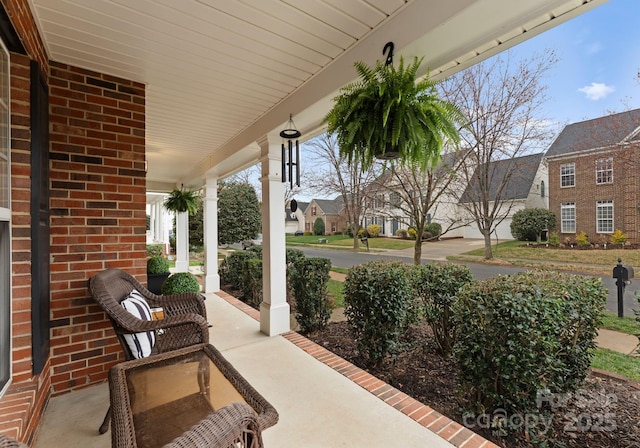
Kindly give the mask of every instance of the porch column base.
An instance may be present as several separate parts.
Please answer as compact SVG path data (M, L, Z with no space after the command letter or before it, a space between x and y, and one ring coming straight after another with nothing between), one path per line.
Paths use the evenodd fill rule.
M220 276L216 273L217 274L206 275L204 281L204 292L211 293L220 291Z
M274 336L285 333L290 332L290 308L288 303L279 304L275 306L266 302L262 302L260 306L260 331L270 336Z

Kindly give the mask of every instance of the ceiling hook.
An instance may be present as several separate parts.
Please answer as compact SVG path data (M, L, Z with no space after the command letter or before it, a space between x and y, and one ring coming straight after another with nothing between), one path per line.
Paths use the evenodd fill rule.
M387 54L386 55L387 57L386 60L385 65L392 65L393 63L393 59L394 43L390 41L391 42L387 42L383 49L383 55ZM388 55L387 53L388 50Z

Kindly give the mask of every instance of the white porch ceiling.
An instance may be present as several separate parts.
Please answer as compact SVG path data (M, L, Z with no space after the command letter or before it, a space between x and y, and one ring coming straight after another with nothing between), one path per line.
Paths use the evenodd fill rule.
M275 139L292 112L296 126L306 135L317 132L338 88L355 78L353 63L359 59L371 64L383 58L382 49L387 41L394 41L397 54L424 56L423 73L429 68L434 76L446 76L492 55L602 3L607 0L211 0L29 0L51 60L146 83L146 131L149 190L166 191L178 184L197 185L208 171L224 177L258 161L259 151L256 141L266 135Z

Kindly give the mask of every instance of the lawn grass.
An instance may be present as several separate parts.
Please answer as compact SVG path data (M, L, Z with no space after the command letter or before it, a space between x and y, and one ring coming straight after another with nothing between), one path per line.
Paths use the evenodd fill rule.
M638 323L633 316L624 316L622 319L618 318L617 314L608 312L604 312L602 320L600 327L632 335L635 335L640 332L640 327Z
M328 292L334 296L334 308L344 307L344 293L343 282L336 280L331 279L328 281L327 288Z
M640 358L602 348L597 348L591 363L592 367L621 375L636 381L640 381Z
M611 270L617 263L618 258L622 259L623 264L628 265L636 265L640 264L640 250L633 249L572 249L559 249L547 248L527 247L525 242L515 241L508 241L492 246L493 256L497 258L514 258L526 260L535 260L579 264L611 266ZM484 248L480 248L463 254L474 256L484 256Z
M332 266L330 270L338 273L347 274L349 270L349 268L338 267L336 266Z
M349 248L353 248L353 237L342 235L337 235L319 236L315 235L307 236L295 236L287 235L286 240L287 244L296 245L308 245L321 246L328 245ZM405 240L397 238L369 238L368 240L370 249L378 249L399 250L413 247L415 243L411 240ZM366 245L359 241L359 247L361 250L366 249ZM328 243L319 243L319 239L326 239Z

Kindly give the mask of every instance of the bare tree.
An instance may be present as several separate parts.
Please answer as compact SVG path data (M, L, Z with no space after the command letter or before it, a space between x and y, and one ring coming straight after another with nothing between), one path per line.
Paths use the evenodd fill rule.
M346 159L340 157L336 138L332 135L325 133L306 143L305 147L313 153L318 160L315 167L308 169L314 173L309 176L311 187L322 194L332 195L336 194L341 196L344 202L344 212L348 223L351 227L354 236L353 245L354 250L358 248L358 233L360 229L361 221L367 210L366 192L375 178L376 168L363 171L360 161L353 161L350 165Z
M375 182L374 192L386 192L382 195L387 216L394 218L398 216L410 217L416 230L416 237L414 249L414 262L417 266L421 261L423 237L430 215L435 215L439 208L443 208L438 222L442 227L442 234L466 224L461 222L452 211L455 199L452 189L459 188L460 178L458 171L464 163L464 154L460 152L451 152L446 154L438 164L423 171L419 165L392 164Z
M462 148L469 151L462 174L466 176L467 184L471 186L460 199L460 204L484 236L486 260L492 258L491 235L499 224L509 216L514 202L509 199L509 185L517 174L517 165L492 163L501 160L511 160L522 155L542 151L547 147L552 136L545 125L541 109L546 100L546 86L542 81L557 60L552 51L517 61L513 60L510 51L471 67L445 80L440 86L444 98L458 106L468 119L468 125L460 132Z

